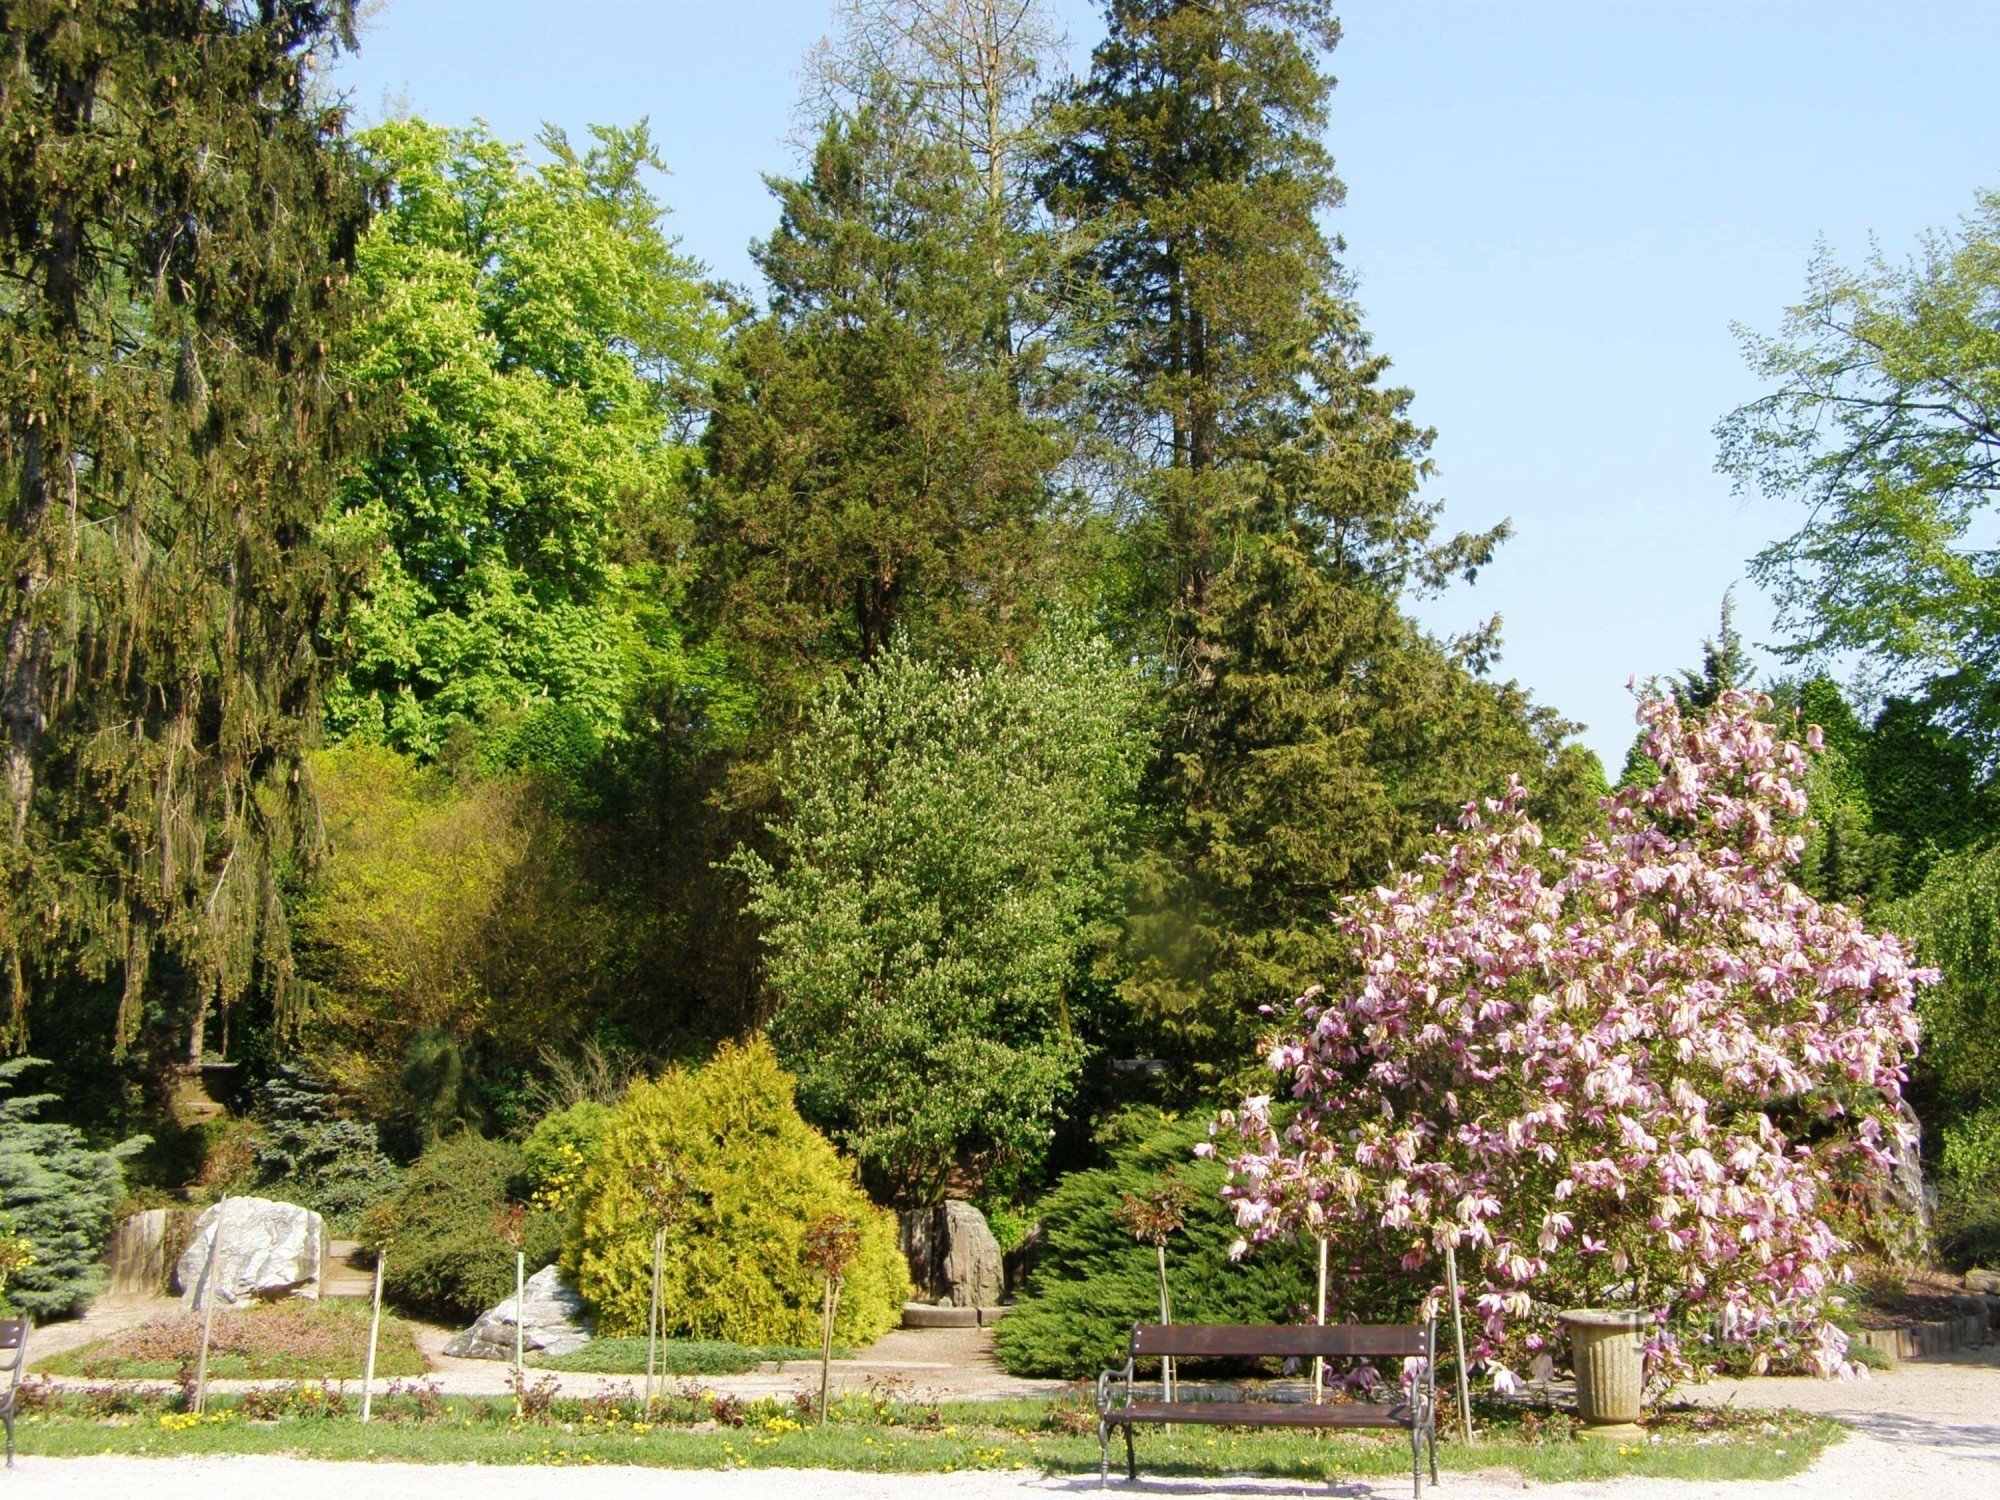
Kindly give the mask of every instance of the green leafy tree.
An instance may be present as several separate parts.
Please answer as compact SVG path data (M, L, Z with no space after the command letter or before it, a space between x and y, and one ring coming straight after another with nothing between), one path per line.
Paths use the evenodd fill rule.
M1887 924L1914 939L1920 959L1940 970L1940 982L1923 992L1918 1003L1926 1040L1914 1091L1933 1138L1925 1143L1927 1159L1941 1180L1939 1227L1945 1250L1961 1261L1991 1264L2000 1254L2000 1024L2000 844L1940 858L1916 893L1885 910Z
M369 310L349 372L399 412L396 434L345 489L336 534L381 556L379 569L353 624L354 666L329 707L332 726L436 757L459 725L480 730L555 698L590 737L621 735L629 713L689 679L678 614L692 452L688 396L717 353L721 323L692 263L665 233L646 175L662 169L646 127L594 127L588 150L550 129L540 139L550 159L539 167L479 129L449 129L410 118L377 127L361 139L390 182L390 200L360 248L360 284Z
M772 828L776 864L748 851L738 856L764 936L772 1037L799 1080L802 1106L904 1202L935 1201L956 1169L1010 1181L1039 1164L1084 1054L1075 1000L1103 922L1145 748L1142 686L1105 643L1059 627L1012 667L948 670L893 645L846 687L825 696L792 744L781 774L787 812Z
M208 1023L262 981L283 1012L295 997L275 868L290 848L311 855L303 740L315 720L344 576L315 534L360 438L353 395L339 373L356 244L367 222L367 181L342 137L342 112L315 99L311 56L350 38L349 0L272 0L254 7L203 0L25 0L0 19L0 474L10 505L0 530L0 801L0 977L8 1035L21 1045L35 993L65 1010L65 1042L124 1049L142 1036L196 1058L214 1038Z
M148 1144L141 1136L108 1151L91 1149L77 1128L36 1118L54 1096L15 1093L19 1080L29 1069L46 1066L42 1060L23 1056L0 1062L0 1240L24 1243L31 1259L15 1268L7 1279L6 1299L15 1307L43 1319L79 1310L103 1287L103 1270L99 1260L123 1186L122 1161Z
M316 878L295 894L292 909L300 975L316 998L289 1046L292 1054L362 1114L428 1141L460 1124L505 1114L514 1081L536 1069L544 1049L574 1047L599 1027L673 1031L684 1021L664 972L673 955L662 944L664 917L649 886L661 866L634 858L595 821L579 818L536 775L448 770L379 744L349 740L312 758L331 849Z
M1804 300L1790 310L1777 337L1742 334L1751 367L1770 389L1720 423L1721 466L1741 487L1804 503L1809 517L1801 529L1757 555L1752 574L1774 591L1797 659L1850 650L1868 654L1890 681L1934 700L1950 727L1971 733L1989 758L2000 730L2000 607L1989 519L2000 490L2000 193L1987 191L1954 231L1930 234L1906 265L1877 254L1858 270L1841 267L1823 250L1811 267Z

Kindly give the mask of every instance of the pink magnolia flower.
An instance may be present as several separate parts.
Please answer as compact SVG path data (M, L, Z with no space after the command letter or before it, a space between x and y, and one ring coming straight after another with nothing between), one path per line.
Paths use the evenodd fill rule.
M1824 1297L1846 1276L1844 1244L1829 1218L1836 1188L1864 1186L1887 1167L1908 1062L1919 1042L1912 997L1934 975L1914 967L1895 937L1869 932L1848 908L1818 903L1796 884L1807 749L1774 733L1768 700L1731 692L1701 719L1686 719L1669 699L1640 705L1659 781L1605 798L1605 826L1573 852L1547 851L1517 782L1501 797L1470 804L1419 867L1350 900L1336 918L1351 967L1338 986L1310 990L1284 1011L1266 1057L1281 1087L1222 1117L1215 1137L1247 1248L1336 1217L1435 1282L1442 1248L1455 1246L1489 1377L1500 1386L1534 1363L1562 1306L1600 1302L1656 1309L1659 1329L1647 1345L1661 1375L1681 1372L1734 1345L1794 1355L1821 1374L1845 1372L1845 1338L1824 1318Z

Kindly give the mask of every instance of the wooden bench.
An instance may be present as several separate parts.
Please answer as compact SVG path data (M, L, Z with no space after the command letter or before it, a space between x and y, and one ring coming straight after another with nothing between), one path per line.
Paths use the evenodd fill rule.
M1133 1433L1136 1426L1173 1424L1302 1429L1401 1429L1409 1432L1416 1496L1421 1500L1424 1447L1428 1442L1431 1481L1437 1484L1434 1325L1138 1325L1133 1326L1124 1369L1104 1371L1097 1380L1101 1485L1108 1483L1111 1429L1124 1429L1130 1481L1137 1478ZM1295 1402L1140 1400L1135 1393L1135 1366L1138 1359L1237 1359L1418 1360L1416 1372L1406 1390L1398 1384L1401 1368L1383 1368L1382 1379L1366 1401ZM1114 1387L1122 1379L1122 1400Z

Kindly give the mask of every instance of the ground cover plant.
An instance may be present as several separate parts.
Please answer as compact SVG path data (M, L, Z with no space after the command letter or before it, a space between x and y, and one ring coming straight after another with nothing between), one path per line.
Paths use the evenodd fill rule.
M1801 853L1807 747L1778 739L1767 699L1730 691L1703 716L1685 718L1671 697L1641 705L1656 781L1629 785L1608 801L1609 827L1571 854L1541 854L1542 835L1515 795L1472 806L1421 867L1347 904L1339 920L1353 957L1332 991L1310 990L1282 1020L1269 1065L1298 1107L1288 1124L1273 1123L1269 1095L1249 1099L1214 1149L1231 1154L1231 1194L1247 1249L1341 1222L1380 1238L1382 1255L1435 1286L1444 1247L1458 1250L1478 1359L1500 1389L1559 1349L1553 1314L1563 1306L1623 1305L1655 1313L1647 1348L1655 1378L1710 1364L1722 1349L1798 1359L1817 1374L1845 1372L1846 1335L1827 1317L1827 1295L1848 1273L1837 1210L1884 1181L1901 1132L1900 1095L1917 1038L1917 971L1896 937L1873 935L1849 909L1815 901L1793 882Z
M365 1302L344 1300L311 1301L296 1299L238 1310L218 1311L213 1322L208 1372L214 1379L357 1379L363 1374L370 1309ZM43 1374L93 1379L176 1380L186 1378L196 1365L203 1319L193 1311L175 1311L36 1363ZM392 1315L383 1316L375 1365L379 1378L420 1375L427 1367L411 1325Z
M818 1360L819 1348L788 1344L746 1345L720 1340L666 1338L656 1343L658 1368L666 1374L678 1376L739 1374L769 1362ZM543 1370L638 1375L647 1367L647 1340L642 1337L598 1337L570 1354L553 1357L530 1357L529 1363ZM849 1350L836 1346L835 1358L845 1357Z
M56 1395L37 1387L20 1429L23 1453L44 1456L113 1452L144 1456L257 1453L335 1460L570 1465L622 1464L680 1468L804 1468L883 1472L949 1472L968 1468L1094 1474L1099 1462L1094 1410L1086 1393L1055 1400L934 1403L887 1384L835 1400L824 1429L811 1420L817 1396L806 1390L749 1403L683 1383L648 1413L630 1388L590 1398L560 1397L548 1378L527 1382L520 1399L441 1398L428 1382L406 1382L375 1402L370 1426L355 1422L355 1399L334 1386L302 1384L243 1398L213 1398L206 1416L182 1412L176 1397L144 1399L109 1391ZM1440 1464L1456 1472L1506 1468L1539 1482L1641 1475L1698 1480L1777 1479L1798 1473L1841 1435L1837 1423L1800 1413L1681 1407L1655 1414L1643 1435L1619 1444L1579 1438L1573 1418L1544 1409L1509 1407L1483 1413L1474 1445L1440 1442ZM1401 1434L1330 1436L1222 1429L1146 1436L1142 1462L1153 1475L1207 1478L1249 1474L1319 1483L1359 1475L1408 1475L1408 1446Z

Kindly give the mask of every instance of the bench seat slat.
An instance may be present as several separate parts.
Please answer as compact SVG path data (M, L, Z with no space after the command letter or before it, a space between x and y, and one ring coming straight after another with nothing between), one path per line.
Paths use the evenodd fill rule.
M1428 1353L1426 1329L1420 1325L1286 1325L1252 1326L1195 1324L1139 1325L1133 1328L1129 1350L1133 1357L1363 1357L1420 1357Z
M1180 1402L1146 1401L1112 1409L1106 1416L1111 1425L1157 1425L1180 1422L1190 1425L1307 1428L1357 1427L1408 1428L1412 1423L1412 1408L1406 1403L1383 1404L1361 1403L1335 1403L1327 1404L1224 1401L1220 1402Z

